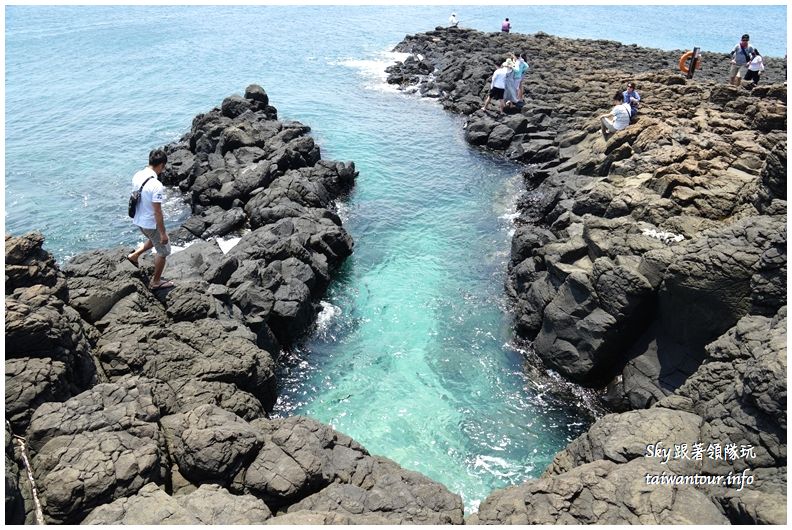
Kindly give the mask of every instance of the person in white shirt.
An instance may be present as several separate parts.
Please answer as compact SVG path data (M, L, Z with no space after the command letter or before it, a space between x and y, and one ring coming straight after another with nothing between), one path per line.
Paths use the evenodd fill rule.
M174 287L173 283L162 279L167 257L171 252L168 235L165 230L162 206L164 199L164 187L158 179L159 175L164 171L167 160L167 155L162 149L154 149L149 154L149 165L144 169L136 173L132 179L133 190L141 189L141 193L132 223L138 227L147 239L136 251L126 257L133 265L138 266L139 257L153 247L157 253L154 259L154 271L148 287L152 290Z
M601 123L601 133L607 138L609 134L625 129L630 124L631 107L629 103L624 103L622 93L618 90L613 97L614 106L610 113L600 117Z
M731 60L730 65L729 79L731 84L739 87L741 83L741 79L745 74L754 49L749 43L750 36L747 34L743 34L740 41L730 53Z
M504 96L507 78L512 72L512 70L508 62L504 62L493 74L491 82L491 88L484 102L482 110L487 110L487 108L491 99L499 101L499 109L502 113L504 109Z
M449 18L449 27L458 27L459 22L455 14L453 12Z
M757 86L760 78L760 74L765 68L762 57L760 54L758 49L754 49L750 63L748 65L748 70L744 76L744 80L752 82L754 87Z

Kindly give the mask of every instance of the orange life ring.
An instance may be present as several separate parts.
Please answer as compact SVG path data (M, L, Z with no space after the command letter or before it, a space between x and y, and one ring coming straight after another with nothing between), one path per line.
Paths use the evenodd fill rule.
M687 64L689 60L693 57L693 51L687 51L680 57L678 66L680 71L686 74L689 72L689 68ZM699 57L695 59L696 63L696 69L701 69L701 58Z

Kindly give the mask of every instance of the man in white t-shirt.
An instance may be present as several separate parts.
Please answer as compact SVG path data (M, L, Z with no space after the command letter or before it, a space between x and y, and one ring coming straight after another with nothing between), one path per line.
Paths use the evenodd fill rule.
M631 107L629 103L624 103L622 93L618 90L613 97L614 106L610 113L600 117L601 123L601 133L607 138L608 135L624 129L630 124L631 111Z
M457 17L455 13L452 13L449 18L449 27L454 27L454 28L458 27L459 22Z
M162 206L164 199L164 187L157 177L164 171L167 160L167 154L162 149L155 149L150 152L148 166L134 175L132 179L133 190L138 190L142 188L133 222L147 238L146 242L126 258L134 265L138 267L138 261L141 255L153 247L157 253L154 259L154 272L148 287L152 290L174 287L172 282L162 279L167 257L171 252L168 235L165 230Z

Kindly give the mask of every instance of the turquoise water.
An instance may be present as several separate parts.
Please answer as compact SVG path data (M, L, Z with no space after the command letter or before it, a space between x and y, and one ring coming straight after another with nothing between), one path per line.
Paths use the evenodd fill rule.
M514 343L502 287L509 248L510 215L520 186L518 168L468 148L463 141L460 121L433 103L400 94L384 85L382 70L394 58L387 52L405 36L446 22L450 7L10 7L6 7L5 230L15 235L35 228L47 235L46 247L61 261L83 250L137 242L123 207L129 181L151 148L177 139L188 130L193 117L253 82L263 85L282 117L310 124L326 158L355 161L361 174L353 194L339 209L357 245L327 297L316 334L286 356L278 414L306 413L355 437L369 449L438 480L463 496L470 510L493 489L538 475L555 452L587 425L585 396L549 378L524 375L525 354ZM602 6L574 7L467 7L457 9L462 25L492 31L508 15L517 31L543 31L563 36L605 38L668 49L699 47L726 52L746 30L766 56L786 53L786 7L751 5L748 16L737 7ZM176 193L166 207L167 225L175 227L189 213ZM695 31L668 21L696 19Z

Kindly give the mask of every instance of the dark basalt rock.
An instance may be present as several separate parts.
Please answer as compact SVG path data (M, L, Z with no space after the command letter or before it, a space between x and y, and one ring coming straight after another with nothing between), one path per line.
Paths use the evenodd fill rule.
M168 444L169 454L177 466L182 476L193 483L214 482L229 482L253 457L258 451L262 444L255 429L233 413L212 405L201 405L185 413L168 416L161 421Z
M481 504L479 512L468 520L468 524L703 524L728 524L729 520L721 513L720 508L703 493L690 485L676 485L659 487L646 484L644 476L665 473L672 476L664 465L637 458L623 465L601 460L579 466L564 474L548 476L526 484L496 491Z
M94 509L82 524L143 525L173 524L188 525L201 525L262 524L273 516L264 502L249 495L234 495L218 485L203 485L187 495L171 496L154 484L146 484L136 495L120 499Z
M785 62L767 59L780 67L754 89L725 85L725 70L705 69L689 80L674 71L680 51L661 51L602 41L441 28L405 38L395 50L420 56L433 67L431 78L417 60L406 60L391 68L392 81L420 94L439 86L442 107L466 116L465 139L529 166L523 174L527 191L520 197L506 290L514 301L516 328L546 365L575 381L608 390L605 401L616 410L649 409L603 419L559 454L544 479L494 493L470 521L485 523L708 523L785 522L785 487L785 422L779 400L786 396L785 363L779 360L783 332L773 326L786 314L786 111ZM750 441L762 455L744 464L763 482L753 489L673 488L640 484L638 477L656 464L643 462L641 448L651 443L681 443L680 432L692 442ZM531 67L524 80L524 106L514 115L480 110L492 72L512 50L528 50ZM610 110L610 95L631 80L636 82L643 101L636 120L627 128L603 139L597 118ZM718 362L725 344L739 344L740 352L751 351L751 361ZM666 408L680 409L692 421L683 423ZM657 504L635 501L643 495L659 496ZM761 342L752 329L772 330ZM677 475L701 471L676 467ZM722 467L725 474L741 467Z
M462 522L462 499L417 473L405 471L386 459L374 457L352 439L308 418L295 417L279 420L255 419L249 422L234 413L209 403L200 405L188 395L191 390L158 380L129 376L114 383L102 384L64 403L44 405L38 409L29 429L34 468L43 470L36 478L47 522L74 522L88 515L83 522L147 522L169 520L161 511L148 512L157 504L172 508L174 521L191 522L190 515L204 522L261 522L270 516L270 509L282 509L298 519L331 510L326 503L338 497L343 506L339 515L356 520L399 522ZM349 503L361 495L367 499L362 512ZM199 501L218 507L207 512L194 504ZM104 463L99 469L89 467L90 458ZM252 510L249 514L239 513L242 508ZM184 511L193 505L195 512ZM213 512L216 519L205 518Z
M51 255L42 249L44 238L40 233L34 232L21 237L6 236L5 281L6 296L13 293L15 289L36 286L40 287L38 292L50 294L64 301L68 301L65 278L57 268Z
M171 238L189 246L169 257L166 274L177 287L152 293L145 287L154 265L150 256L142 257L138 269L125 258L129 249L100 250L77 255L61 270L43 249L41 234L6 238L6 523L35 523L32 485L21 465L21 452L11 443L12 432L25 438L44 522L55 524L260 524L272 518L270 507L281 509L286 522L325 520L331 522L462 521L462 500L440 485L370 455L351 439L307 418L266 419L276 399L273 355L307 330L333 271L352 251L352 241L333 210L333 201L350 189L357 174L354 165L322 160L306 126L296 122L279 123L263 89L251 84L244 97L228 97L219 108L195 118L191 132L167 149L173 162L162 178L191 194L194 215ZM367 501L367 511L336 515L297 508L286 516L292 505L339 483L369 490L371 499L390 494L385 504ZM216 241L201 239L236 233L242 236L238 245L225 255Z
M5 350L6 354L5 405L6 417L11 423L16 434L23 434L33 412L43 403L50 401L63 401L96 383L96 369L90 353L89 331L75 310L65 303L69 298L66 280L50 255L41 249L42 237L34 233L18 238L6 237L6 248L10 255L11 278L7 276L5 308Z
M26 483L24 479L20 474L20 467L24 467L18 463L18 458L13 441L13 435L10 430L7 422L5 432L5 524L9 525L12 524L17 525L24 524L26 516L26 511L25 500L22 490L22 486Z

